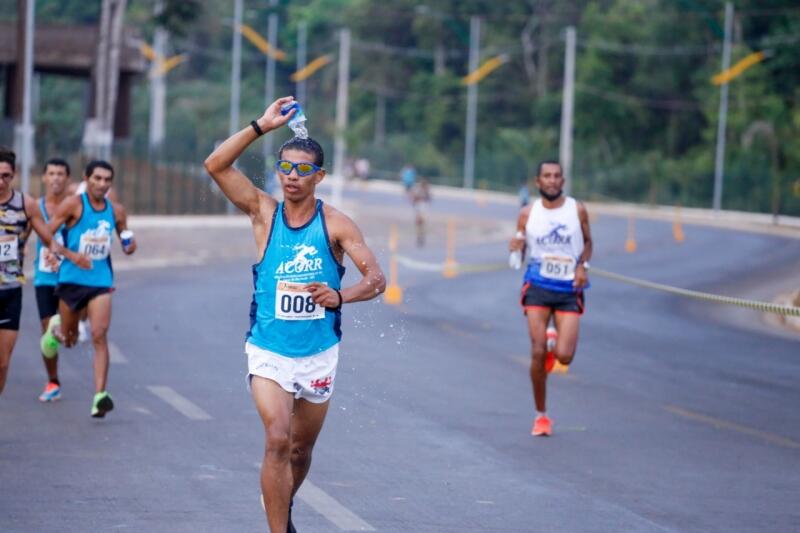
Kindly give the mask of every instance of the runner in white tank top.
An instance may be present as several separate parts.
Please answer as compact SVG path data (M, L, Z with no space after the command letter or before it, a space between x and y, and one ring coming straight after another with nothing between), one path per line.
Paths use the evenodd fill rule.
M521 302L527 319L532 348L530 374L537 413L532 430L534 436L552 435L552 423L546 412L546 393L547 375L558 362L566 368L571 362L576 351L580 317L583 312L584 290L589 286L587 273L592 252L592 243L587 210L582 203L563 195L564 180L560 163L554 161L545 161L539 164L536 179L541 198L521 209L517 223L517 233L508 246L511 251L519 251L529 258L522 291ZM551 333L547 327L553 317L556 329ZM548 337L555 337L555 347L548 348Z

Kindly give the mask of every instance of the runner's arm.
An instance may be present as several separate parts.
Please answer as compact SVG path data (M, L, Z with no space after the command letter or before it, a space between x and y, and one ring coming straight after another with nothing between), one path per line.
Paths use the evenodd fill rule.
M338 240L339 244L344 252L348 255L362 275L362 279L356 284L341 291L343 303L363 301L375 298L385 291L386 285L386 280L381 268L374 254L366 244L362 233L356 224L346 216L340 215L342 219L342 231Z
M243 129L230 137L208 156L205 162L205 168L229 200L241 210L252 217L256 216L259 212L259 196L265 194L257 189L247 177L232 165L249 145L259 137L252 126L248 125ZM259 127L265 134L286 124L296 111L294 110L283 117L280 112L282 106L292 101L292 97L285 97L274 101L256 121Z
M34 199L26 194L23 195L24 201L24 207L30 221L30 225L37 233L45 246L50 247L55 244L54 253L61 253L58 249L58 243L53 242L53 232L49 229L42 216L38 204Z
M128 229L127 224L127 214L123 205L119 203L112 201L112 208L114 212L115 221L117 234L121 242L122 240L121 233ZM127 248L123 247L123 252L127 255L133 254L137 248L137 243L135 237L131 241L130 245Z
M579 289L585 286L588 281L588 274L585 264L591 259L593 248L588 212L585 206L582 202L577 202L578 214L584 241L584 248L582 253L578 260L575 272L575 279L573 285Z
M516 225L515 236L510 240L509 247L509 251L522 251L524 256L524 254L526 243L525 239L520 239L516 237L516 233L520 233L525 234L525 229L530 212L530 206L526 206L521 208Z
M82 208L82 200L80 196L72 196L63 200L51 217L48 226L51 235L55 233L62 225L67 225L80 216L80 211ZM52 252L61 255L78 266L83 269L90 269L92 265L91 260L86 256L68 249L66 246L60 246L58 250L50 248Z
M335 308L341 303L350 303L372 299L384 292L386 285L385 277L373 253L366 244L361 232L354 222L340 212L329 218L329 225L332 231L331 236L351 259L363 276L360 281L354 285L340 290L341 302L336 291L323 284L315 283L309 284L307 288L314 298L315 302L326 307Z

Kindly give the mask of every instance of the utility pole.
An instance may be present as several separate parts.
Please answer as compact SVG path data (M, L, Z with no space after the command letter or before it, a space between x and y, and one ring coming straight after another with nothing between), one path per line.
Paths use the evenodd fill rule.
M241 69L241 55L242 51L241 34L241 30L243 15L243 0L235 0L234 8L232 52L231 93L229 116L229 136L235 135L239 128ZM231 202L227 202L227 213L232 215L235 211L235 207Z
M265 108L271 104L275 99L275 89L276 65L274 53L277 49L278 15L274 11L277 6L277 0L270 0L270 8L272 11L268 18L268 40L270 47L271 53L267 55L266 61L265 84ZM267 135L263 140L264 176L264 190L270 190L270 183L273 170L274 135Z
M22 112L21 121L15 128L16 139L21 158L21 185L23 193L28 193L30 186L30 172L33 156L33 128L31 114L32 103L33 61L34 19L35 13L34 8L35 0L24 0L24 11L20 10L19 14L25 17L24 22L24 56L22 62L17 64L17 68L22 70Z
M566 30L566 42L561 121L559 155L559 160L565 181L564 191L567 195L571 193L573 179L572 172L573 150L573 124L574 102L575 63L576 43L576 30L574 26L568 26Z
M127 0L103 0L98 33L96 64L94 75L94 105L93 116L86 123L83 140L84 150L93 158L109 159L111 155L119 78L119 69L123 32L123 24Z
M151 62L149 75L150 93L149 134L149 143L151 154L156 154L160 153L165 136L166 75L162 71L162 63L166 55L168 33L163 27L159 26L154 30L153 47L156 56ZM154 13L157 17L164 11L163 1L159 0L154 9Z
M465 145L464 170L464 188L471 190L474 186L475 154L476 138L478 87L477 83L468 84L467 95L466 132ZM470 22L470 44L468 73L474 72L479 67L480 53L480 27L481 23L480 18L476 16L472 16Z
M306 67L307 57L307 24L305 21L301 21L298 25L298 32L297 36L298 40L297 47L296 69L297 73ZM306 79L297 80L295 93L296 100L300 102L303 106L307 105L306 98Z
M336 129L334 143L334 175L332 199L332 204L340 209L342 201L342 192L344 184L344 162L346 155L346 133L348 122L348 103L350 52L350 28L342 28L340 32L340 43L338 73L337 100L335 123Z
M713 195L713 202L712 206L714 211L718 211L721 209L722 199L724 168L728 103L729 83L721 83L720 94L720 101L715 162L714 186ZM726 2L725 7L725 18L723 51L722 60L722 72L726 72L730 67L731 47L733 16L733 7L731 2Z

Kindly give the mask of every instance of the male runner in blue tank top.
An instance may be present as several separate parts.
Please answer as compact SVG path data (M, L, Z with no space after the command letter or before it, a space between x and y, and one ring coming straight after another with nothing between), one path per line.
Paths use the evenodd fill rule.
M4 389L11 358L18 334L22 304L22 285L25 280L23 269L25 238L30 224L45 243L52 248L55 253L71 254L53 240L52 234L41 215L37 202L33 197L15 190L10 186L15 176L16 158L14 152L0 148L0 395Z
M315 198L315 188L325 177L322 147L312 139L292 138L280 148L276 167L285 200L280 202L258 189L232 165L246 148L261 135L285 125L295 112L282 116L279 109L294 100L287 96L271 104L262 116L224 142L205 161L206 168L227 197L251 219L259 261L253 268L254 290L245 350L248 356L248 378L256 407L265 427L267 437L261 472L261 486L269 528L274 533L292 532L290 502L309 471L312 450L323 424L334 385L339 349L342 304L368 300L377 297L385 288L384 275L356 224L344 214ZM348 255L362 275L357 284L341 288L344 255Z
M58 342L63 342L66 347L71 347L77 342L79 317L82 309L87 308L91 327L91 334L94 351L94 373L95 391L91 411L91 417L101 418L115 406L106 388L109 364L109 353L107 337L111 316L111 294L113 290L113 272L110 255L113 232L121 233L127 229L127 217L123 205L105 198L114 178L114 168L107 161L97 160L89 163L85 169L86 192L78 196L71 196L64 200L51 218L49 225L52 231L64 226L66 248L79 254L92 268L86 269L70 260L64 261L59 269L56 295L59 299L59 315L54 316L41 341L43 355L48 356L56 350ZM129 255L135 253L137 246L134 239L127 246L123 246L123 252Z
M544 161L538 165L536 180L541 198L522 208L517 221L517 233L509 245L510 251L527 251L529 262L525 275L521 301L527 320L532 349L530 376L537 413L531 433L535 436L548 436L552 434L552 423L546 412L546 395L547 373L552 367L555 361L547 361L547 326L553 317L557 332L557 340L553 351L556 359L563 365L570 365L576 351L580 317L584 310L584 291L588 286L588 272L592 249L592 242L587 209L583 204L563 194L564 179L561 166L557 161Z
M50 318L58 313L58 298L55 294L58 276L59 259L51 253L48 247L44 246L42 240L38 239L36 245L36 256L34 262L34 285L42 332L46 331ZM61 202L69 195L68 188L70 177L70 166L65 160L57 158L51 158L45 164L42 180L45 188L45 194L38 202L39 209L45 222L49 223L50 215L55 213ZM38 399L43 402L50 402L60 399L61 395L58 373L58 356L57 352L50 357L42 354L43 359L48 378L45 388ZM54 233L54 237L62 246L64 243L60 230Z

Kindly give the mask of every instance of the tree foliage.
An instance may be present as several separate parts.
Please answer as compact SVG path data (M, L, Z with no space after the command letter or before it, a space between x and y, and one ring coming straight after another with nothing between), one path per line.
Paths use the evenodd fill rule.
M573 180L576 194L601 198L705 206L711 203L720 90L709 81L720 69L724 2L717 0L518 0L499 2L487 0L326 0L288 1L246 0L245 22L265 36L269 14L279 15L279 47L287 53L287 60L278 64L278 95L296 91L288 76L295 70L298 26L304 22L308 29L308 60L329 53L335 61L307 80L309 129L330 151L334 130L338 30L348 26L352 34L348 152L353 157L370 157L377 176L393 176L404 163L412 162L435 182L460 183L463 170L466 90L460 80L467 72L471 16L481 17L481 61L504 53L507 62L480 83L476 182L500 189L514 189L529 176L537 160L558 156L565 27L576 26L578 35ZM769 57L731 82L727 135L724 208L770 211L775 190L780 191L780 212L800 214L800 130L800 8L794 0L735 0L733 63L754 51L769 51ZM128 21L147 38L158 23L172 30L172 52L190 54L190 61L169 73L168 140L174 153L203 154L228 132L232 2L169 2L161 18L153 21L153 1L131 0ZM243 125L262 110L264 103L264 56L244 40L242 110ZM97 2L37 0L40 19L89 23L98 16ZM147 143L147 80L142 76L134 98L135 144ZM48 99L75 93L47 84L42 84L41 119L52 113ZM59 105L76 125L83 120L75 106ZM774 137L761 128L745 143L748 131L761 121L769 124ZM248 155L256 169L260 154Z

